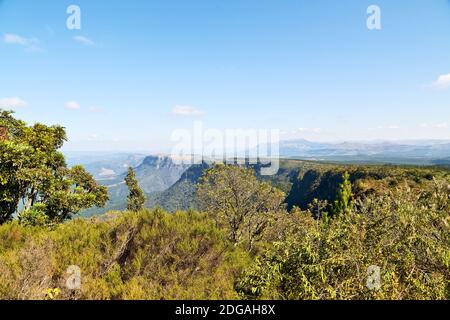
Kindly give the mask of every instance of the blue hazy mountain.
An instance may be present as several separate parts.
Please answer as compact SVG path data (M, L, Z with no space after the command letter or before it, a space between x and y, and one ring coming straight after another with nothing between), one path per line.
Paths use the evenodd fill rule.
M64 152L69 166L78 165L82 165L98 180L104 180L113 179L121 175L127 171L129 167L135 167L142 163L146 156L140 153L130 153L108 152Z
M112 163L108 164L103 156L101 160L98 160L84 165L92 174L96 175L98 181L102 184L108 187L108 191L110 199L106 207L101 209L97 208L91 209L85 212L84 215L90 215L102 213L111 210L121 210L126 208L128 189L124 181L129 166L134 168L139 185L147 195L163 192L180 180L183 174L189 167L189 165L179 164L175 163L170 156L147 156L143 157L137 154L128 154L128 158L122 155L110 158ZM118 169L115 173L110 172L107 176L99 174L99 172L104 174L106 170L114 170L114 168L122 168L122 170ZM141 161L137 161L140 157Z
M329 143L313 142L302 139L283 141L280 142L280 156L286 158L315 160L353 162L384 163L433 165L444 161L450 157L450 141L436 140L402 141L391 142L387 141L359 142L343 142Z

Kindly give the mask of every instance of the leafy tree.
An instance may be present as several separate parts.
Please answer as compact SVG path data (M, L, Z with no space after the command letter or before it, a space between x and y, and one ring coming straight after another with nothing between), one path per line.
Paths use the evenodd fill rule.
M66 133L64 128L60 126L48 126L38 123L28 127L25 122L15 119L12 112L0 110L0 126L7 129L7 139L0 140L0 224L10 219L18 210L21 201L25 212L29 211L37 204L45 204L46 212L50 219L61 221L85 208L105 205L108 199L106 187L98 185L90 174L81 167L68 168L62 153L58 151L66 140Z
M350 176L348 172L343 173L343 182L340 186L338 192L337 198L334 203L333 208L333 212L335 215L343 213L348 213L353 207L353 198L352 185L350 181Z
M264 231L275 214L283 211L284 207L283 201L285 197L284 193L273 187L269 183L259 181L256 177L253 170L236 166L230 166L219 164L207 170L201 179L197 187L197 194L201 207L213 217L218 225L227 228L229 232L229 239L234 243L245 241L251 249L254 243L262 237Z
M135 172L130 166L127 175L125 179L126 184L129 188L128 203L127 210L136 212L143 209L146 199L145 195L141 188L139 187L138 182L136 178Z
M108 195L107 188L99 185L92 176L81 166L75 166L69 169L67 168L61 170L61 176L57 179L52 181L53 183L49 187L48 191L43 193L42 197L47 205L47 213L52 219L63 220L69 218L72 213L81 211L81 210L95 206L100 207L104 206L108 200Z

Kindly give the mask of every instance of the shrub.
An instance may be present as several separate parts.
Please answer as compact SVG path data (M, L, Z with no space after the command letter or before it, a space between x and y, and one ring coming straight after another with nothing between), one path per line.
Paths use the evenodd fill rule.
M149 211L145 210L138 212L113 213L90 220L77 219L56 226L51 230L13 222L0 226L0 299L165 299L234 299L238 297L234 289L234 280L250 262L250 258L246 252L228 242L226 234L215 226L215 223L204 214L193 212L179 212L173 215L160 210ZM66 287L67 270L70 265L77 265L81 271L81 286L79 290L72 290Z
M315 220L309 212L297 212L286 217L289 230L284 238L276 243L249 268L239 280L236 287L243 298L296 299L450 299L450 222L449 191L447 183L436 183L433 190L418 192L406 189L395 190L384 196L372 196L358 202L355 208L328 221ZM380 270L380 288L367 286L373 274L368 274L372 265Z
M45 226L49 225L50 222L49 218L46 213L46 208L45 204L36 204L29 210L25 210L19 214L19 221L21 225L26 226Z

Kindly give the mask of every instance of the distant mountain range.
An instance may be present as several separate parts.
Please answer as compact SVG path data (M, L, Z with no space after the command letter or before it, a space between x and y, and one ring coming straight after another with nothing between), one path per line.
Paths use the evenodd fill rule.
M65 156L69 166L78 165L82 165L98 180L107 180L114 179L118 176L127 171L128 167L135 167L141 164L146 157L146 155L138 153L125 153L103 152L64 152Z
M194 207L193 196L195 185L207 165L205 164L195 165L177 164L168 156L148 156L138 153L102 153L70 152L65 154L69 165L82 164L101 183L108 187L110 200L106 208L96 208L88 210L82 214L88 216L112 210L125 210L128 191L124 181L129 166L135 168L137 178L140 186L147 195L147 207L160 206L170 211ZM422 141L386 142L381 141L371 142L352 142L326 143L314 142L301 139L280 142L280 157L286 159L308 160L332 162L378 164L433 165L450 167L450 141L436 141L430 140ZM282 172L271 179L276 183L285 183L287 179Z
M385 141L365 142L350 142L328 143L315 142L299 139L299 140L280 141L280 156L286 158L331 161L336 161L360 163L383 163L424 165L447 164L450 156L450 141L432 140L387 142Z

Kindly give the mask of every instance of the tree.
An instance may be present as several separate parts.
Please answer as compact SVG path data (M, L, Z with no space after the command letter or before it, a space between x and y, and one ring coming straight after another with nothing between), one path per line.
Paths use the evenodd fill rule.
M343 213L349 213L353 207L353 196L352 185L350 181L350 176L348 172L343 173L343 183L339 187L337 198L334 203L333 208L333 214L336 215Z
M127 208L128 210L136 212L143 209L146 199L145 195L141 188L139 187L138 182L136 178L135 171L129 166L127 177L126 175L125 182L129 189L128 204Z
M77 212L90 207L102 207L108 202L108 192L106 187L98 185L94 178L81 166L76 166L62 170L61 175L58 179L54 180L48 191L42 194L42 199L44 199L47 206L47 214L54 220L64 220L69 218L72 213Z
M45 212L51 220L61 221L67 219L81 210L93 206L104 206L108 200L107 187L98 185L91 175L81 167L68 168L63 155L59 150L66 140L66 133L64 128L60 126L48 126L38 123L28 127L25 122L15 119L11 111L4 111L0 109L0 127L4 128L7 136L0 140L0 223L10 220L18 212L20 201L24 211L29 211L39 203L41 212L44 205Z
M268 182L261 182L256 178L253 170L236 166L230 166L219 164L207 170L200 180L197 186L197 194L201 207L213 217L218 225L229 229L229 239L234 243L245 241L251 249L253 244L262 237L263 233L275 214L283 211L284 207L283 201L285 197L284 193L273 187Z

